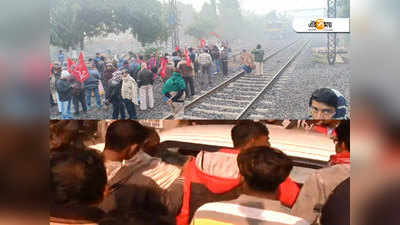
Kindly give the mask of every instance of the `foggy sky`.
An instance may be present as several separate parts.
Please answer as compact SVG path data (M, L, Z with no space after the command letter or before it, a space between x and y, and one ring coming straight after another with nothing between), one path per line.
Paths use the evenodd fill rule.
M314 8L325 8L327 3L326 4L327 0L239 0L242 10L246 11L250 11L259 14L264 14L272 10L276 10L280 11L297 9ZM204 2L209 2L209 0L177 0L186 4L192 4L194 8L199 12Z

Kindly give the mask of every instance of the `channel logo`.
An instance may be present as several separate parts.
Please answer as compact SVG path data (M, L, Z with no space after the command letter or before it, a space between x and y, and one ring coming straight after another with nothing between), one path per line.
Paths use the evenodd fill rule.
M346 33L350 32L350 22L349 18L323 18L313 19L295 18L293 21L293 29L297 32L301 33L308 32L320 32L318 33L337 32Z
M327 22L323 19L317 19L316 21L312 20L308 25L308 27L312 29L312 28L316 28L318 30L324 30L325 28L330 29L332 28L332 22Z

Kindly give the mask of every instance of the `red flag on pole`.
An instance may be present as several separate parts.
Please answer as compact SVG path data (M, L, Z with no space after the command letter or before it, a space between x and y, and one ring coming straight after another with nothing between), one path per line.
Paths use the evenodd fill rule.
M73 71L73 75L82 83L83 82L90 77L90 75L84 60L83 54L81 51L79 58L79 62L76 67L75 67Z
M53 70L53 64L50 64L50 76L53 75L52 68Z
M202 38L200 41L200 45L203 49L206 45L206 41Z
M68 57L67 60L67 70L71 75L73 73L72 68L72 66L76 63L74 62L73 62L71 58Z
M187 49L185 49L185 53L187 65L188 66L190 67L192 62L191 61L191 57L190 59L189 53Z
M163 79L164 79L166 75L167 67L166 65L168 60L165 58L163 58L162 61L162 68L160 74Z

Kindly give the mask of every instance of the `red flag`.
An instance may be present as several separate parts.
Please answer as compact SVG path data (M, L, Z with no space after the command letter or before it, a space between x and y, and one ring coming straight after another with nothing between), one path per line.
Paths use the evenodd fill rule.
M53 64L50 64L50 76L53 75L52 68L53 70Z
M176 49L175 49L177 53L180 49L179 46L176 46Z
M68 62L67 66L67 70L71 75L73 73L72 68L72 66L76 63L74 62L73 62L71 58L68 57L67 60L67 64Z
M200 45L203 49L206 45L206 41L203 39L201 39L200 41Z
M185 49L185 51L187 66L189 66L190 67L192 62L191 61L191 57L190 59L189 53L187 49Z
M74 68L73 73L73 74L81 83L83 82L90 77L90 75L88 71L87 67L84 60L83 53L81 52L79 57L79 61L78 65Z
M167 66L166 65L168 60L165 58L163 58L162 61L162 68L160 74L162 78L165 78L167 69Z

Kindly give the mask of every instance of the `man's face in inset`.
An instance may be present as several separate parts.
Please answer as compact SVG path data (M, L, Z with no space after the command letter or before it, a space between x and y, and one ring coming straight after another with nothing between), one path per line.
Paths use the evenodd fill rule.
M311 107L311 113L314 120L321 120L332 119L336 112L336 108L332 106L329 106L321 102L320 102L313 100L310 109Z

